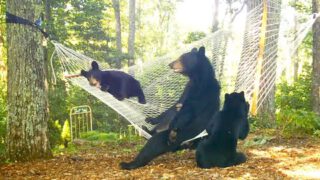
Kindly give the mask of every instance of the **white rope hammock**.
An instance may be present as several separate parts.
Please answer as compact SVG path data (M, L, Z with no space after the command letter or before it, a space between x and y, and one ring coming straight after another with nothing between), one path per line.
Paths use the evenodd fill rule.
M170 107L176 103L182 93L187 80L184 76L175 73L168 68L168 64L184 53L189 51L194 47L206 46L206 53L215 69L217 77L222 83L223 91L238 90L244 90L249 101L252 95L258 48L262 13L262 4L248 13L246 23L246 28L252 30L245 34L239 32L237 27L229 30L221 30L209 35L203 39L187 46L181 49L175 50L164 56L141 64L130 67L127 72L136 78L141 84L146 97L147 104L143 105L138 103L136 99L127 99L119 101L109 94L89 85L88 80L82 77L69 78L71 83L80 87L97 98L120 114L132 124L137 129L140 134L146 138L152 137L140 127L145 126L150 129L154 126L145 122L146 117L156 117ZM278 37L274 35L279 28L279 22L274 24L270 24L266 38L268 39L265 54L264 65L266 67L262 77L261 91L259 95L258 107L260 107L274 85L274 81L276 77L276 64L277 48L271 48L277 45ZM71 49L55 41L51 41L55 47L55 52L59 59L65 75L79 74L81 69L88 70L93 59ZM296 41L301 42L306 35L305 31L309 30L315 20L314 17L303 26L294 43L289 43L295 47L290 47L290 50L296 50L298 45ZM99 62L101 69L108 69L101 63ZM236 86L230 83L237 78ZM235 47L243 51L236 52ZM245 60L240 61L240 57ZM203 132L201 136L206 135Z

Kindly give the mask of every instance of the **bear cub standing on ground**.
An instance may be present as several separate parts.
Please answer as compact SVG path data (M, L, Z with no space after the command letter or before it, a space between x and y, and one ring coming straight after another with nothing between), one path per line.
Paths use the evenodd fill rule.
M225 94L225 100L223 109L215 115L211 120L210 125L210 129L207 129L209 135L208 139L203 140L197 147L196 155L197 165L202 168L219 167L226 167L240 164L246 162L246 156L242 153L237 151L237 139L245 139L247 136L249 131L248 114L249 108L249 104L245 101L244 92L239 93Z
M138 98L139 103L144 104L146 103L145 97L139 82L131 76L123 72L119 71L101 71L97 62L93 61L91 65L92 69L88 71L82 70L81 71L81 75L87 78L91 86L95 86L100 88L101 90L109 93L115 97L117 99L121 101L125 98L135 97L139 97Z

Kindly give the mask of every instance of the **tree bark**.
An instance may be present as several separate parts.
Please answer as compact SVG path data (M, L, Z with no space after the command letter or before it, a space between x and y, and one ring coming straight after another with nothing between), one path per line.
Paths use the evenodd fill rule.
M320 18L318 18L314 24L313 27L313 50L312 77L312 101L313 111L318 114L320 115ZM313 13L319 13L320 11L320 0L313 0L312 2L313 9Z
M128 46L128 50L129 60L128 65L130 66L134 64L134 56L135 50L134 52L135 35L135 0L130 0L129 3L129 29Z
M8 53L8 119L7 126L6 149L8 157L11 161L26 161L39 158L45 158L51 156L50 148L48 140L47 122L48 120L48 110L47 89L45 68L44 53L42 42L43 38L41 33L37 30L29 26L16 24L7 24L7 31ZM43 11L43 9L41 1L35 0L7 0L7 11L11 13L29 20L34 23Z
M120 4L119 0L112 0L113 7L116 21L116 44L117 50L120 56L121 54L122 56L122 40L121 29L121 25L120 8ZM121 58L117 58L116 63L117 68L120 68L121 66Z

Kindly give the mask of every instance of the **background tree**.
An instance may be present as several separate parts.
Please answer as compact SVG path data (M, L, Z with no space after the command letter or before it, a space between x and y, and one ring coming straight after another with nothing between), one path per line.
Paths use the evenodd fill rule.
M112 0L112 3L114 11L116 24L116 42L117 50L120 55L122 55L122 45L121 28L121 24L120 9L120 5L119 0ZM119 68L121 67L121 60L119 57L116 61L116 65L118 69Z
M134 0L129 0L129 29L128 46L128 52L129 60L128 65L130 66L134 64L134 59L135 37L135 7L136 1Z
M0 162L5 160L5 144L6 128L7 108L6 98L7 92L6 83L7 85L6 78L7 69L6 62L6 43L5 38L6 40L6 33L5 28L6 30L5 15L6 8L5 6L6 2L1 0L0 5L0 88L0 139Z
M219 12L219 0L214 0L213 11L213 16L212 27L211 32L214 32L218 30L219 22L218 18Z
M7 24L8 56L8 114L6 147L8 156L10 160L24 161L39 158L44 158L51 155L49 143L47 135L48 108L46 76L45 70L44 55L42 43L43 37L41 33L34 28L29 26L14 24ZM41 1L33 0L7 0L7 11L11 13L34 22L38 19L43 11L43 7Z
M318 18L313 26L313 50L312 77L312 97L313 110L318 114L320 114L320 18ZM319 13L320 11L320 0L313 0L312 3L312 9L313 13Z

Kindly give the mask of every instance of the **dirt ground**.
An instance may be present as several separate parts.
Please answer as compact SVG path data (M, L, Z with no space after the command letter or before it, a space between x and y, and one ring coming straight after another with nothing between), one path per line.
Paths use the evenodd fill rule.
M0 165L0 179L99 179L260 179L320 179L320 140L312 138L298 138L286 139L277 137L273 137L266 140L262 139L259 143L253 143L257 140L256 136L250 135L248 139L244 142L240 142L239 148L247 154L248 158L247 162L238 166L226 168L201 169L196 167L194 151L186 151L175 153L169 153L160 157L153 161L148 165L139 169L130 171L124 170L120 170L118 164L122 161L129 161L134 157L137 151L133 143L124 143L116 146L112 144L106 144L87 148L83 148L75 154L60 154L49 160L41 160L25 163L16 163Z

